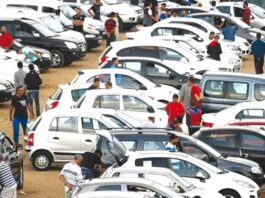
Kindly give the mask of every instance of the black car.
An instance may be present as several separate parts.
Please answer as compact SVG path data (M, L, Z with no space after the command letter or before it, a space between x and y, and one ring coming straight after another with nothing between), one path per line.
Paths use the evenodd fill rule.
M168 64L164 63L157 59L144 57L119 57L119 61L121 68L123 68L131 70L135 72L156 83L161 84L172 86L178 89L180 89L182 85L188 81L188 74L183 72L179 73L177 69L172 69ZM101 64L101 68L110 68L112 64L110 60L106 60ZM197 79L196 77L196 83L199 83L199 75ZM103 56L101 59L104 59L104 54Z
M219 153L219 152L202 142L185 134L171 131L168 131L164 129L147 129L143 130L114 130L110 131L112 135L116 138L128 149L132 151L155 150L164 150L167 143L171 134L176 134L180 139L181 146L183 151L184 152L209 163L221 169L226 169L246 176L252 179L256 182L259 183L263 182L264 178L264 174L262 168L256 163L249 160L245 160L238 158L232 157L228 157ZM100 139L96 148L99 149L103 152L103 159L102 159L104 163L111 164L115 162L115 159L112 159L110 155L105 153L108 147L106 139Z
M47 50L51 52L53 62L52 66L56 67L57 66L61 66L69 64L74 61L86 55L86 49L82 47L83 43L78 43L73 39L67 37L59 36L57 35L41 24L32 20L24 19L19 20L17 19L15 20L11 18L9 19L0 19L0 25L6 27L8 31L12 36L12 37L16 39L20 39L23 45L29 45L42 48Z
M12 96L12 95L15 91L15 89L13 85L10 81L4 80L0 80L0 102L5 102L11 100Z
M208 128L202 129L194 134L193 136L211 146L220 152L226 155L240 157L252 160L256 162L265 170L265 133L264 129L262 129L251 127L228 126L226 127L218 127Z
M4 160L9 162L13 175L17 184L17 188L20 189L24 188L23 187L24 181L23 163L23 159L21 154L17 150L22 150L23 149L22 145L18 145L16 150L15 150L12 145L12 141L7 137L5 133L1 132L0 133L0 151L4 158Z

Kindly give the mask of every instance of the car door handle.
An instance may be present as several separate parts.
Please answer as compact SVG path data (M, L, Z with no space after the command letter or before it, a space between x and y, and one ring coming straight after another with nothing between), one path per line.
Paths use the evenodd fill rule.
M85 142L93 142L89 139L86 139Z
M59 137L53 137L54 140L59 140Z

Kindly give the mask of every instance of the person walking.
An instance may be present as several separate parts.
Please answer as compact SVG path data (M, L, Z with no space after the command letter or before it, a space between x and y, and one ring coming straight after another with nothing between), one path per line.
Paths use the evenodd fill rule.
M0 154L0 182L2 189L1 194L0 192L0 197L3 198L17 198L17 185L11 170L8 162L4 160L4 158L2 154Z
M100 8L103 4L102 5L101 0L95 0L95 2L88 10L88 11L93 17L93 19L100 20L101 20L100 13Z
M109 19L105 21L105 31L107 39L106 42L106 46L109 46L111 42L116 41L116 36L115 32L117 24L116 20L114 19L117 17L117 13L113 12L111 12L109 16Z
M168 103L165 109L167 113L168 117L168 124L171 124L172 119L177 118L179 116L184 116L185 112L185 109L183 105L179 100L179 98L178 94L174 94L173 97L173 101Z
M0 38L0 47L4 48L5 50L9 50L13 47L14 43L14 39L13 38L7 30L5 26L2 26L0 30L1 35Z
M182 149L180 142L179 137L174 134L171 134L169 138L169 141L165 147L166 152L167 151L173 152L180 151L181 153Z
M82 13L81 9L79 8L75 8L76 13L72 18L73 30L76 31L81 32L82 34L83 30L83 25L85 18L85 17Z
M21 86L25 86L24 80L26 76L26 72L23 69L23 64L22 62L18 62L17 64L18 70L15 72L14 77L14 83L15 87Z
M13 134L14 146L16 146L18 144L19 140L19 127L20 123L22 125L23 133L25 136L28 118L28 110L32 119L34 116L34 114L31 106L26 95L26 92L24 87L22 86L18 86L16 89L16 93L14 97L12 98L9 116L10 117L10 121L12 121L13 127Z
M227 23L226 21L226 27L222 29L222 32L224 36L225 41L226 40L235 41L235 38L236 30L235 26L231 25L232 24L228 21Z
M40 114L39 96L39 92L40 86L42 83L42 79L41 79L39 74L35 71L33 63L29 65L29 70L30 70L27 74L25 78L25 83L27 90L27 94L30 105L33 107L33 99L35 103L35 105L36 115L39 116Z
M93 83L88 89L89 90L99 89L100 87L100 79L98 78L94 78Z
M75 154L74 160L64 165L64 166L60 173L59 178L64 185L65 197L66 198L71 198L72 193L76 186L77 186L78 182L83 180L83 178L82 173L80 165L83 159L82 155L78 154L76 156Z
M244 11L243 12L242 21L249 25L250 25L251 13L251 11L249 7L248 6L248 2L244 1L243 5Z
M263 74L264 57L265 53L265 42L261 40L261 34L259 33L257 33L256 37L257 39L252 43L251 48L251 53L254 57L254 62L255 70L256 74Z
M219 35L215 35L214 38L214 40L209 44L207 48L207 52L209 55L209 57L215 60L219 61L221 60L220 56L222 53L221 44L220 46L219 39L220 39Z

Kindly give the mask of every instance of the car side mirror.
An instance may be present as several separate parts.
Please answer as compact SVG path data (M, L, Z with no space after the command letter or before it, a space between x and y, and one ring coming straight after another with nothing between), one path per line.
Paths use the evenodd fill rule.
M181 64L182 63L187 64L188 62L187 58L183 57L180 59Z
M33 32L33 37L36 38L40 38L40 34L36 32Z
M148 106L147 109L148 112L150 113L154 113L155 112L152 106Z
M175 78L175 74L174 73L170 73L169 76L170 81L171 80Z
M147 90L147 88L143 85L141 84L139 87L140 90Z
M206 179L202 172L198 172L196 175L196 178L200 180L201 182L205 182L205 178Z
M22 144L18 144L17 146L17 150L23 150L23 145Z

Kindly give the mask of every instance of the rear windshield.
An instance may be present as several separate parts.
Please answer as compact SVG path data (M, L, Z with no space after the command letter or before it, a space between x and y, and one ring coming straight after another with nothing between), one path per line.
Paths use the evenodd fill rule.
M62 89L58 89L50 98L52 100L60 100L61 97L63 92Z
M81 89L73 90L72 89L71 94L73 101L76 101L74 102L78 101L87 90L87 88L83 88L85 89Z

